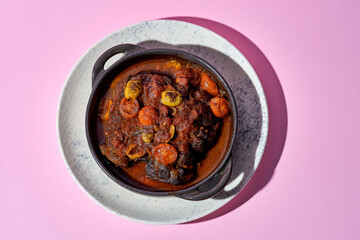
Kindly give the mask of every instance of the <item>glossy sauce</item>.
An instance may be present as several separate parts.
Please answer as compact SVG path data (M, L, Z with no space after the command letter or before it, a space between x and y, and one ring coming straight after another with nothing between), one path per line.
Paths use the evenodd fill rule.
M142 184L156 189L163 190L169 190L173 191L189 187L201 181L211 174L219 165L225 154L229 143L230 136L232 125L231 117L229 116L223 119L223 125L219 137L213 147L208 150L205 154L206 154L205 158L201 160L197 168L195 177L187 183L182 185L175 185L169 184L159 181L147 178L145 172L145 167L146 163L144 162L137 163L135 166L128 168L123 168L124 171L132 178L136 180Z
M174 185L151 179L146 176L145 168L146 162L137 162L134 166L126 168L122 166L122 170L135 181L151 188L162 190L177 190L191 186L203 180L215 170L222 161L230 141L230 135L232 131L232 119L230 115L222 119L222 124L220 132L213 146L201 155L202 160L198 163L194 177L190 181L185 184L179 185ZM110 88L104 97L104 99L111 99L115 94L115 89L118 90L120 86L124 85L127 81L130 75L133 75L141 71L157 71L166 74L170 76L174 76L177 70L173 67L168 67L167 62L172 59L167 58L165 59L157 59L147 60L137 64L135 64L121 72L121 73L117 75L111 84ZM105 130L107 122L102 122L99 127ZM104 136L99 135L98 137L100 144L103 140ZM101 115L105 115L104 111L98 113ZM197 67L196 65L191 67Z

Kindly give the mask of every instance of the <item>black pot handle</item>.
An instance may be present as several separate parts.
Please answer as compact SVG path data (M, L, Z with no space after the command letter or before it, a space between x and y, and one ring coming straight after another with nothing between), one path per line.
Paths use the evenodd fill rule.
M110 58L116 54L121 53L127 54L135 51L144 49L145 48L136 45L130 44L121 44L113 47L104 52L98 59L95 63L93 68L92 77L92 86L94 86L98 78L105 72L104 67L105 64L109 59Z
M232 156L230 156L226 164L222 169L221 171L220 171L210 179L202 185L196 189L186 193L177 196L184 199L191 200L203 200L209 198L213 196L222 190L228 182L231 175L232 163Z

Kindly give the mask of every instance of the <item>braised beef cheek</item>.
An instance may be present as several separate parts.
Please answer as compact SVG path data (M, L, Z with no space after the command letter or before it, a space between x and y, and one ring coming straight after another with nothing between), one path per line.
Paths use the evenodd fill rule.
M185 67L178 69L175 74L152 71L141 71L128 77L127 81L119 82L109 90L108 94L101 101L98 108L99 118L103 124L105 141L100 146L101 153L119 167L128 168L133 166L142 161L146 162L146 177L163 182L175 185L186 183L196 175L196 168L205 151L211 147L221 128L222 119L215 116L209 104L213 96L200 86L201 78L201 69Z

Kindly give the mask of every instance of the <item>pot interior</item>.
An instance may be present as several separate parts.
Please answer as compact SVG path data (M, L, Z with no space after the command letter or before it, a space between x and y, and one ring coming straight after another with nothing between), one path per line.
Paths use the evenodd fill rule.
M87 113L87 134L90 147L93 154L98 164L109 177L119 184L131 190L147 194L156 195L163 195L190 190L196 188L204 182L205 182L220 170L225 164L230 155L235 137L237 122L237 111L234 99L230 89L220 74L209 64L193 55L175 50L153 49L148 49L130 54L119 60L111 66L100 76L94 82L93 91L90 97ZM134 168L138 164L143 169L145 163L136 163L135 166L125 169L118 167L104 156L101 152L99 146L104 140L104 133L101 122L98 117L97 110L99 103L106 93L114 79L125 71L134 71L133 66L142 63L154 60L155 59L177 59L183 61L190 61L202 67L210 74L226 97L230 104L231 114L223 125L217 140L202 161L206 161L208 157L221 152L219 160L210 172L208 172L200 178L194 179L189 183L179 186L172 186L169 184L162 184L161 188L150 186L136 180L132 177L130 168Z

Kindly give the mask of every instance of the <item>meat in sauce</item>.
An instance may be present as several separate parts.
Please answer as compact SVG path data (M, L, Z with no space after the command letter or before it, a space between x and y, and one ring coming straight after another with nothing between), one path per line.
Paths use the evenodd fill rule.
M108 91L99 104L98 111L104 132L104 142L100 146L101 152L114 164L124 169L133 168L137 165L145 165L144 169L146 178L173 185L185 184L196 176L196 169L204 155L212 146L221 131L223 121L229 117L229 106L228 102L209 75L199 66L179 60L161 59L162 64L149 67L135 68L124 78L115 78Z

